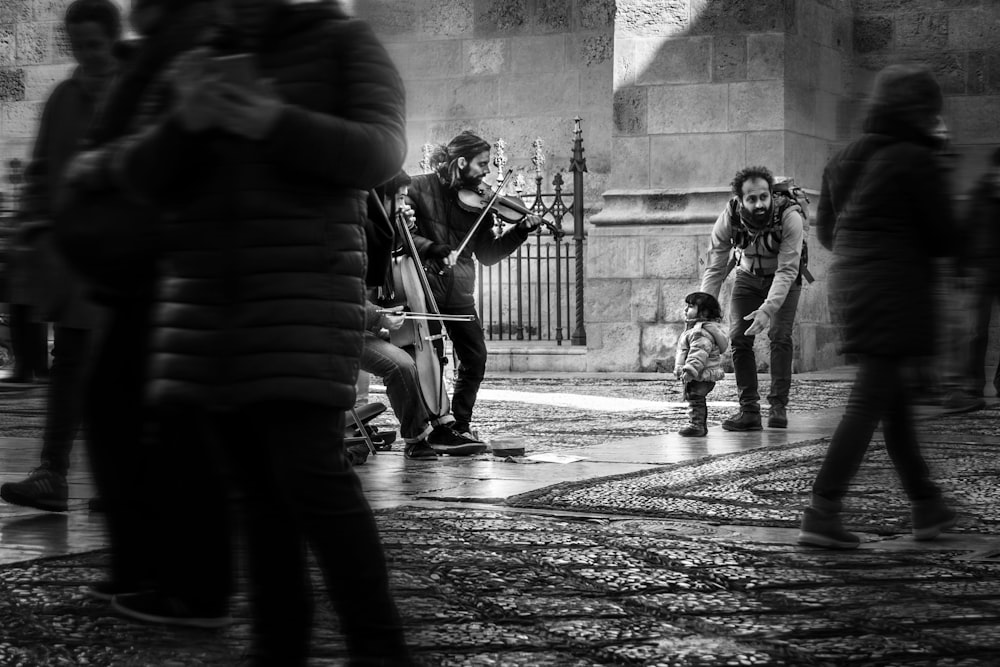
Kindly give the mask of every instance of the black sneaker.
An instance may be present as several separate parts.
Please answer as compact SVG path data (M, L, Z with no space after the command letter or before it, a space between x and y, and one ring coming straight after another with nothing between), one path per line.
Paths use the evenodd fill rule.
M111 604L114 610L127 617L138 620L153 623L210 629L226 627L232 623L232 617L227 613L206 613L195 610L179 600L155 591L117 595L113 597Z
M64 512L68 510L68 486L65 476L53 471L46 467L40 467L33 470L26 479L19 482L11 482L0 485L0 498L11 504L56 512Z
M740 412L728 418L722 422L722 429L729 431L753 431L762 430L760 414L741 411Z
M468 456L482 453L486 451L487 445L477 439L470 433L461 433L450 426L438 425L433 430L427 439L428 445L439 454L445 454L453 456Z
M406 443L404 450L404 455L407 459L418 460L423 460L436 459L438 455L436 451L429 446L425 440L421 440L413 443Z

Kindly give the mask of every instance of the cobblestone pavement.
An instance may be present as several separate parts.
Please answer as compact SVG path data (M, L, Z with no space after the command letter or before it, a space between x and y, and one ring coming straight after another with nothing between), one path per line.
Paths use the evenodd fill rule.
M982 516L996 504L996 475L969 474L978 454L986 462L1000 439L996 410L921 421L921 432L940 445L941 458L953 452L964 462L949 486L973 481L967 496L979 508L975 527L965 518L960 532L930 543L917 543L904 533L873 528L859 551L842 553L796 547L786 514L770 516L762 499L775 492L788 504L800 505L805 498L798 474L785 476L777 465L769 478L765 449L690 464L717 466L715 477L703 470L693 475L704 483L691 491L745 510L754 520L742 526L696 512L639 517L647 498L638 494L628 502L595 509L592 496L561 507L516 508L433 502L378 511L377 516L390 565L393 586L417 662L426 667L535 667L761 665L866 665L922 667L996 667L1000 633L1000 541ZM82 586L103 576L107 552L97 551L65 557L33 560L0 568L0 665L237 665L249 632L246 598L238 594L232 609L237 623L221 633L178 632L126 622L83 594ZM553 413L551 406L516 403L500 408L485 400L477 408L485 434L529 433L547 418L573 431L566 446L665 432L683 416L683 407L657 405L642 415L626 412L593 417L594 409ZM312 665L346 665L344 651L330 609L318 603ZM662 402L670 385L613 382L614 394L604 387L591 394ZM800 384L801 400L825 408L845 397L845 383ZM594 384L526 380L516 382L523 392L587 393ZM862 488L866 512L899 518L899 507L883 507ZM27 515L21 522L65 520L57 515ZM684 464L659 468L654 475L684 470ZM715 479L738 480L749 470L745 483L715 484ZM511 388L507 379L486 387L498 391ZM819 444L802 444L804 462ZM725 386L715 399L726 402Z

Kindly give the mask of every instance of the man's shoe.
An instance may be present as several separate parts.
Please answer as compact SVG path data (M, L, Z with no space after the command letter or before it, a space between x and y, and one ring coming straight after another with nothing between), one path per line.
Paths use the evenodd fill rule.
M762 430L760 414L741 411L740 412L723 421L722 428L728 431L751 431Z
M971 396L963 392L953 392L942 402L941 406L947 413L958 414L980 410L985 408L986 404L984 399L980 397Z
M68 510L68 487L65 476L44 467L40 467L33 470L25 480L18 482L11 482L0 485L0 498L11 504L56 512L64 512Z
M437 452L429 446L425 440L405 444L404 453L405 458L413 460L428 460L437 458Z
M957 524L957 514L940 499L932 499L914 502L912 508L912 529L915 540L920 541L933 540L943 532L952 528Z
M770 408L767 424L768 428L778 428L782 429L787 428L788 422L785 406L773 405Z
M482 453L486 451L487 445L477 439L470 433L461 433L450 426L438 425L433 430L426 440L428 444L436 453L454 456L468 456Z
M686 437L703 437L707 435L707 428L702 425L690 424L677 432L679 436Z
M859 546L860 540L857 536L843 528L838 514L832 513L825 513L813 507L807 507L804 512L797 541L800 545L812 546L835 549L854 549Z
M180 600L154 591L115 595L110 603L114 610L127 617L138 620L153 623L199 628L214 629L225 627L232 623L232 619L227 612L194 610Z
M366 443L360 444L353 444L345 447L345 456L349 464L353 466L359 466L364 464L367 460L370 451Z

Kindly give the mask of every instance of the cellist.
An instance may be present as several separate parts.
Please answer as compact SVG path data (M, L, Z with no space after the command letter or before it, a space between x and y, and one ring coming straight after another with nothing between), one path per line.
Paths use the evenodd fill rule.
M435 459L438 455L465 456L482 453L487 449L485 444L462 437L453 430L454 417L449 413L431 420L422 398L416 363L409 353L391 342L382 331L396 331L405 325L404 315L387 312L374 303L379 297L375 292L388 289L385 285L391 264L391 256L395 246L393 229L383 212L389 206L380 207L373 197L391 198L409 182L409 176L402 172L396 178L371 192L369 200L369 212L366 228L368 255L367 281L369 293L366 305L365 347L360 360L361 369L383 379L390 404L400 424L400 435L404 442L404 454L407 459Z
M452 315L472 315L472 321L444 321L459 363L451 405L455 430L470 441L479 441L471 427L473 411L479 388L486 370L487 352L482 324L477 313L474 298L476 260L485 265L493 265L513 253L542 222L538 216L528 215L498 236L494 235L492 221L459 205L458 192L464 189L479 190L490 171L490 144L473 133L465 130L446 145L439 145L431 155L432 173L414 176L408 188L405 202L414 212L416 228L413 237L421 258L432 270L426 272L440 312Z

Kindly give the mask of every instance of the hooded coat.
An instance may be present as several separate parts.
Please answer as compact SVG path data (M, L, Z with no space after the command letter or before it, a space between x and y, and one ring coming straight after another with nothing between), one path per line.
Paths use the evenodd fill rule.
M155 403L196 402L211 409L238 408L269 401L297 401L345 409L353 406L365 320L365 230L367 191L399 172L405 154L404 93L400 78L387 53L366 23L348 18L327 4L287 5L278 10L254 53L258 78L270 80L286 105L268 136L256 142L216 129L192 134L169 116L123 148L115 167L135 193L166 208L160 232L162 258L151 343L150 398Z
M907 357L933 354L935 322L933 293L935 258L950 255L954 230L945 176L937 156L938 140L930 133L931 121L940 112L941 93L929 72L898 66L887 68L876 81L873 102L864 125L865 134L833 157L825 169L816 221L817 239L834 254L830 270L830 299L834 318L842 327L842 353Z

